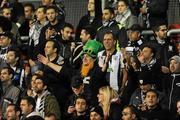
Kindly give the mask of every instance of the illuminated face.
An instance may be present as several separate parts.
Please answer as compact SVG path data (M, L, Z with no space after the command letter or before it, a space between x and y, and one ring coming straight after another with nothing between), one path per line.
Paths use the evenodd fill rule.
M49 22L54 22L56 19L57 14L55 10L53 9L48 9L46 13L47 15L47 19L48 17Z
M122 1L118 2L118 11L119 13L123 13L127 8L126 4Z
M44 8L38 8L36 12L37 20L40 21L46 18L46 13L44 13Z
M41 94L46 88L46 87L42 81L43 80L37 79L35 81L35 87L34 91L38 94Z
M69 28L70 27L65 27L62 31L61 29L61 33L64 40L70 40L72 37L73 33L73 29Z
M83 59L83 65L87 66L88 65L93 61L95 60L87 54L84 54Z
M4 17L8 18L10 21L11 17L12 13L11 15L11 9L3 9L3 13L2 13Z
M80 98L76 100L75 108L78 113L82 113L82 112L86 111L86 106L87 108L86 104L86 100Z
M11 65L12 64L16 63L17 61L15 54L15 52L13 51L9 51L7 54L6 59L7 57L6 62Z
M180 63L176 62L178 61L172 60L170 62L170 69L171 73L176 73L180 72Z
M51 5L52 4L54 0L42 0L42 5L47 6Z
M106 10L103 10L103 16L102 17L103 21L108 21L113 18L113 13L112 15L108 9L104 9Z
M32 18L33 14L32 8L30 6L26 6L25 8L24 6L24 10L25 18L28 19Z
M9 74L8 69L2 69L1 72L1 76L0 74L1 80L2 81L6 81L11 80L12 75Z
M15 107L13 106L8 106L6 110L6 116L7 120L16 120L16 116Z
M106 34L104 35L103 44L106 50L111 50L115 48L116 41L114 39L112 34Z
M94 11L95 11L95 9L94 0L89 0L88 5L88 10L89 12Z
M145 60L146 59L151 58L153 55L151 48L147 47L144 47L142 51L142 54Z
M10 44L11 40L11 39L6 36L2 36L4 35L0 36L0 46L2 47L6 47Z
M99 114L95 112L91 112L90 115L90 120L103 120L103 119Z
M156 94L157 93L151 92L147 92L146 94L145 101L148 107L152 107L151 108L157 105L158 103L158 98Z
M99 104L100 103L103 103L105 98L104 97L104 91L103 93L100 89L99 91L99 94L97 95Z
M179 116L180 114L180 101L178 101L177 104L177 112Z
M20 105L20 109L21 107L22 114L27 115L32 112L32 105L29 105L27 101L28 100L23 100L22 98Z
M45 54L46 56L51 55L56 52L56 48L54 48L54 42L50 41L48 41L45 46L44 51L45 49Z
M128 108L123 109L122 114L122 120L136 120L134 119L135 115L133 115L130 109L131 108L126 107Z
M159 31L157 32L156 33L157 37L159 37L161 39L165 39L167 36L167 30L168 32L167 27L166 25L163 25L159 27Z
M88 34L87 34L86 30L82 29L80 36L80 38L83 44L84 44L90 39L90 35Z

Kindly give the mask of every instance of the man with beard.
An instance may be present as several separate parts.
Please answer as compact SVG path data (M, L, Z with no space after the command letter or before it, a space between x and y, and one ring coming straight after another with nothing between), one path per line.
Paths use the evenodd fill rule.
M21 112L20 107L15 104L9 104L6 110L6 120L20 120L20 114Z
M40 113L42 117L46 117L44 116L48 113L54 113L56 116L57 120L60 120L60 114L61 116L59 106L57 100L54 95L51 94L48 90L48 79L44 77L46 76L38 76L35 81L35 89L34 89L37 94L36 109L36 111Z
M90 40L86 43L86 44L83 49L82 55L83 55L82 61L82 65L80 70L80 74L83 78L84 88L84 92L87 93L88 96L91 96L91 100L92 98L90 105L96 105L98 103L97 100L97 96L99 88L107 84L105 80L104 79L105 74L101 71L101 69L97 64L96 57L97 59L97 54L102 47L102 43L101 45L98 41Z

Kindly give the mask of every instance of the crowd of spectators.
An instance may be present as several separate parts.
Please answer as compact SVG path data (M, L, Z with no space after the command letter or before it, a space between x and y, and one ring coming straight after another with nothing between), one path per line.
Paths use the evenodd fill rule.
M62 3L58 3L54 0L42 0L42 5L36 7L31 3L21 3L16 0L0 0L0 83L0 120L180 120L180 49L179 45L180 41L170 38L167 34L169 27L167 19L168 0L110 0L106 2L104 9L100 0L88 0L87 13L81 17L77 26L74 26L70 23L66 22L66 14L65 7ZM142 30L152 30L154 34L150 35L142 34Z

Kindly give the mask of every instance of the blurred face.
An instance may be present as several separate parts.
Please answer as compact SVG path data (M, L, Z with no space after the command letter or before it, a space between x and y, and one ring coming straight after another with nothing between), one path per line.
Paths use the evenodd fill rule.
M47 15L47 19L48 17L49 22L55 22L57 14L54 9L48 9L46 13Z
M6 116L7 120L16 120L16 113L14 109L16 107L12 106L8 106L6 110Z
M171 73L176 73L180 72L180 63L176 62L175 60L171 60L170 63L170 69Z
M157 32L156 33L157 37L159 37L161 39L165 39L167 36L167 26L165 25L163 25L159 27L159 31Z
M88 5L88 10L89 12L94 11L95 11L95 9L94 0L89 0Z
M42 5L47 6L51 5L52 4L54 0L42 0Z
M179 116L180 114L180 101L178 101L177 104L177 112Z
M36 12L37 20L40 21L46 18L46 13L44 13L44 8L38 8Z
M12 75L11 75L8 73L8 69L2 69L1 72L1 81L6 81L11 80Z
M128 36L130 41L135 41L140 39L140 33L137 31L133 31L129 30L128 32Z
M85 65L85 66L90 64L92 62L90 61L94 61L95 60L88 55L89 54L84 54L83 59L83 65Z
M118 2L118 11L119 13L123 13L127 8L126 4L122 1Z
M2 36L4 35L0 36L0 47L6 47L10 44L11 40L6 36Z
M31 79L31 84L32 90L34 90L36 85L36 82L35 81L37 77L36 75L33 75Z
M99 114L95 112L91 112L90 115L90 120L102 120L103 119Z
M112 15L108 9L104 9L106 10L103 10L103 18L102 16L103 20L104 21L108 21L112 19L113 17L113 13Z
M25 8L24 6L24 10L25 18L28 19L32 18L33 14L32 8L30 6L26 6Z
M48 41L45 46L45 50L44 48L45 52L45 54L46 56L51 55L56 52L56 49L53 48L54 44L54 42L50 41Z
M156 94L153 92L150 92L146 93L145 101L148 107L151 108L155 107L158 103L158 99Z
M180 54L180 43L176 43L176 47L179 54Z
M76 88L72 87L73 92L77 95L79 95L83 90L83 85L82 85L78 88Z
M130 108L126 107L128 108L123 109L122 114L122 120L135 120L135 115L131 113L131 112Z
M145 84L147 85L140 85L140 89L143 90L141 91L145 93L151 89L151 85L149 84Z
M6 62L9 64L13 64L17 62L17 61L14 51L10 51L8 52L6 58L7 56Z
M86 100L82 99L77 99L76 101L75 108L78 113L81 113L86 111Z
M73 33L73 29L69 28L70 27L65 27L62 31L61 29L61 33L64 40L70 40L72 37Z
M86 30L82 29L80 36L80 38L83 44L84 44L90 39L90 35L86 33Z
M97 95L98 99L99 104L100 103L104 103L103 102L105 98L104 97L104 93L100 90L99 89L99 94Z
M11 9L3 9L3 16L9 19L10 21L11 17Z
M110 50L115 49L115 46L116 42L113 38L113 35L111 34L106 34L104 35L103 44L106 50Z
M38 94L42 94L42 93L46 88L47 87L43 84L42 80L38 79L36 79L35 82L35 87L34 91Z
M154 55L153 54L151 50L151 48L145 47L144 47L142 51L142 54L145 60L146 59L150 58Z
M29 105L27 101L28 100L23 100L22 98L20 105L20 109L21 107L22 114L27 115L32 112L32 105Z

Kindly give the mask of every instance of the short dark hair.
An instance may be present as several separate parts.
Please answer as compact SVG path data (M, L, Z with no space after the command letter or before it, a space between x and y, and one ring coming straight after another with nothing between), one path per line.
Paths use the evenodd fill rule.
M60 49L59 44L57 41L58 40L50 39L46 41L46 45L48 41L49 42L53 42L54 44L53 45L53 49L57 48L55 49L57 49L57 53L59 53Z
M131 112L131 113L136 115L136 118L139 118L138 114L138 110L135 106L131 105L128 105L123 108L124 109L129 108Z
M71 24L66 22L66 24L65 22L62 28L63 29L67 27L70 28L74 30L74 26Z
M86 102L86 107L88 104L88 102L85 95L80 95L76 97L75 103L76 105L77 99L84 99Z
M90 25L83 27L82 30L85 30L86 34L89 34L91 39L94 39L96 35L96 30Z
M11 80L14 76L14 71L11 67L7 66L9 67L3 67L1 70L1 71L5 69L7 69L9 74L12 74L12 76Z
M57 7L53 5L54 6L48 6L46 10L47 13L47 10L52 9L57 13L58 13L58 8Z
M31 7L31 10L34 11L35 11L35 6L31 3L25 3L24 5L24 9L26 7Z
M129 4L128 0L118 0L118 4L120 2L125 2L123 3L127 6L129 6Z
M42 5L37 8L38 9L42 8L44 13L46 13L47 7Z
M115 14L114 9L111 7L105 7L104 10L110 10L108 11L112 14Z
M156 94L157 98L159 98L159 96L158 92L154 89L151 89L147 91L145 97L147 94L147 93L152 92Z
M116 41L117 38L115 34L111 31L107 31L104 33L104 37L106 34L112 34L114 40Z
M15 58L20 57L20 50L17 48L10 47L8 50L8 52L11 51L13 51L15 55Z
M146 47L151 49L151 52L153 53L153 57L152 55L153 59L156 55L156 51L154 47L153 48L151 44L144 44L142 48L143 49Z
M32 111L34 111L36 106L36 102L34 98L29 96L24 96L26 97L22 97L21 100L26 100L28 104L28 105L32 105L33 106Z

